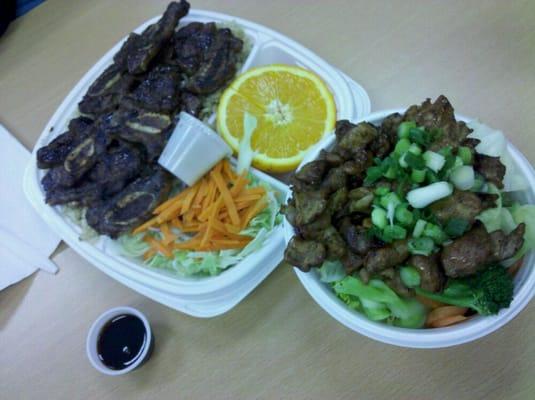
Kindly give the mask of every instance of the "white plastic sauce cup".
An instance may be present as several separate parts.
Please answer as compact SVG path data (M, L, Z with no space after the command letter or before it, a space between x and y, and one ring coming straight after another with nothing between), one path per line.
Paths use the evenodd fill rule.
M181 112L179 115L179 121L172 134L158 161L160 165L166 169L189 186L193 184L204 175L218 162L224 158L231 155L232 151L228 145L209 127L201 121L187 113Z

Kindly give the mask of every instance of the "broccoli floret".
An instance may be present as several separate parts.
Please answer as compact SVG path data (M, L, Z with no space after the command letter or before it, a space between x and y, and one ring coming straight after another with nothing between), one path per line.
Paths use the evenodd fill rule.
M503 266L499 265L492 265L473 276L461 279L454 279L449 281L447 286L442 293L433 293L417 288L416 291L419 295L441 302L457 306L470 308L482 315L490 315L497 314L500 309L509 307L513 297L513 292L514 286L512 278Z
M423 326L426 318L426 310L424 306L414 299L409 299L400 297L386 284L382 281L378 279L372 279L367 285L357 277L347 276L345 278L335 283L333 287L337 295L347 304L351 307L357 310L365 313L367 317L373 320L389 320L395 325L408 328L419 328Z

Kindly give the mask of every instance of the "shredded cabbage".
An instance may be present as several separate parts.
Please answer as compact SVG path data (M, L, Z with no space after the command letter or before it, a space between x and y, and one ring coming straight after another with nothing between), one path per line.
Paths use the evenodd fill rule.
M255 238L242 249L200 252L184 250L174 250L172 258L168 258L158 253L145 262L148 267L159 270L163 270L178 276L214 276L235 265L254 252L260 249L275 226L279 225L282 221L282 217L279 212L281 204L274 191L270 186L249 174L250 182L248 186L253 187L263 186L266 190L268 201L267 207L251 220L247 228L240 233ZM136 235L128 234L123 235L119 238L122 254L128 257L139 258L150 248L143 240L145 233L141 233ZM153 235L159 235L156 231L147 233ZM182 235L184 240L189 237ZM181 234L177 230L175 234Z
M343 279L347 275L344 268L340 261L332 261L326 260L328 261L323 262L322 266L318 270L320 275L320 279L322 282L329 283L335 282Z

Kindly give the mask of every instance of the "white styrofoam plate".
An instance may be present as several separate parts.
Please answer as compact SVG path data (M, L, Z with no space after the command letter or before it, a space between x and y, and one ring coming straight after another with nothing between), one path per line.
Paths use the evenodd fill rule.
M93 242L79 240L81 229L63 215L60 208L46 205L44 193L40 184L44 171L37 169L35 159L36 151L66 129L69 121L77 112L77 105L91 84L113 61L113 55L119 50L126 37L101 58L76 85L59 107L46 126L35 146L32 159L26 170L23 184L26 195L35 208L44 219L63 239L72 248L108 275L137 291L155 300L188 314L201 317L215 316L229 310L259 284L282 260L284 249L283 229L279 226L271 233L262 249L249 256L237 265L216 276L199 278L179 277L160 271L148 268L139 261L122 256L115 242L103 235ZM294 64L311 70L321 76L333 93L337 107L337 119L350 119L361 118L370 112L370 101L364 89L307 49L290 39L270 29L246 20L208 11L190 10L189 15L181 20L180 26L195 21L239 24L252 43L252 49L241 71L257 66L274 63ZM268 175L253 169L253 173L274 188L283 199L288 194L288 186ZM161 17L155 17L133 31L139 33Z

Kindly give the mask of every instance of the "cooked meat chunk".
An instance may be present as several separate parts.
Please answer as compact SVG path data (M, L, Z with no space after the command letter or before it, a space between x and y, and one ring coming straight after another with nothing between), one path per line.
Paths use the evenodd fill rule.
M103 196L110 196L122 190L130 180L137 176L141 170L142 166L142 160L139 151L132 146L125 143L120 143L116 147L108 149L107 153L102 156L90 172L88 176L91 181L99 185Z
M128 74L124 74L114 65L110 65L90 87L82 100L79 104L79 108L82 113L92 115L97 115L103 113L112 111L117 108L121 101L135 84L135 78Z
M56 188L46 192L46 203L50 205L59 205L63 204L74 203L80 206L89 206L101 201L102 195L101 187L99 184L90 182L84 182L78 186L67 188Z
M422 126L431 131L438 130L442 133L430 147L431 150L439 150L446 146L456 147L463 142L471 130L465 123L461 121L457 122L455 118L453 107L445 96L441 95L433 103L428 99L420 105L413 105L407 110L404 116L404 121L415 121L418 126Z
M489 235L483 226L478 226L442 249L441 260L446 276L454 278L468 276L474 274L482 269L489 263L501 261L514 255L523 244L523 235L525 226L521 223L511 234L507 235L500 231L496 231Z
M74 186L77 182L77 178L66 171L63 165L61 165L50 169L42 179L41 181L43 188L47 194L59 188L69 188Z
M138 178L127 186L121 191L102 204L92 207L87 210L86 217L88 224L100 234L105 234L113 238L117 237L121 233L127 231L145 221L151 214L154 209L168 193L169 187L168 174L161 169L157 169L148 175Z
M311 192L296 192L294 196L297 213L296 220L298 225L308 224L318 217L325 209L327 205L327 201L323 193L319 191L313 191Z
M292 198L286 205L282 205L281 209L281 213L285 216L289 223L293 226L297 226L297 211L294 203Z
M445 277L438 263L436 255L427 256L419 255L413 255L408 259L407 264L414 267L419 271L421 280L420 287L425 290L432 292L437 292L441 291L445 282Z
M318 218L313 221L307 224L298 226L298 229L300 233L305 239L320 240L324 237L324 230L331 227L331 218L330 214L325 210Z
M524 242L525 224L521 223L510 234L506 235L503 231L499 230L490 233L493 251L492 256L493 261L500 261L508 259L514 256L520 249Z
M358 213L368 212L372 204L374 197L373 192L369 188L361 187L351 190L349 193L348 212L351 213L360 212Z
M398 128L401 122L403 122L403 116L398 113L394 113L387 116L383 121L380 128L380 133L388 138L390 145L392 145L397 142L398 136L397 131L398 133Z
M343 187L339 189L329 197L327 207L327 211L330 215L334 214L343 209L347 202L348 198L348 191L346 187Z
M341 165L344 161L344 160L339 154L332 152L324 150L321 150L318 159L321 160L325 160L330 167L335 167Z
M456 218L463 219L472 224L475 220L476 216L480 214L483 210L483 206L480 198L475 193L455 190L453 194L430 205L430 209L432 212L440 222L445 223L451 219Z
M466 138L461 144L461 145L469 148L472 150L472 154L475 150L475 149L480 142L482 142L478 139L474 138Z
M182 107L182 111L186 112L196 117L200 116L202 105L201 99L197 96L191 93L187 92L183 92L181 96Z
M139 74L147 71L150 63L156 56L160 50L172 37L179 20L188 13L190 5L187 1L183 0L179 2L171 2L160 20L156 23L150 26L140 35L130 36L120 52L127 53L126 60L128 71L132 74ZM117 58L125 59L123 55Z
M385 283L391 288L399 295L402 296L407 297L411 296L411 291L406 287L401 279L400 273L399 269L392 268L392 275L385 279Z
M338 140L338 147L341 149L349 152L353 155L357 153L376 138L378 133L376 127L371 124L366 122L363 122L356 125L352 125L351 127L344 126L343 136Z
M327 249L327 258L331 260L339 260L345 255L346 251L346 245L344 241L337 230L332 226L330 226L323 231L321 240L325 245Z
M341 224L340 231L347 245L351 251L360 255L365 256L374 247L374 240L369 236L364 228L359 226L355 226L347 217Z
M356 271L363 267L363 258L360 256L348 250L341 260L343 266L347 274L351 274Z
M142 144L146 149L149 163L159 157L168 140L173 126L173 122L170 116L165 114L146 111L139 109L131 109L129 110L122 110L110 119L109 129L113 132L115 127L117 135L123 139L130 142Z
M308 184L315 185L320 183L327 170L328 166L327 161L323 160L315 160L304 165L300 170L296 172L295 177L300 180Z
M494 184L498 188L503 189L503 179L505 175L506 169L505 165L500 161L499 157L493 157L476 153L474 166L476 171L482 175L488 182Z
M200 66L187 82L186 89L197 94L205 94L212 93L219 89L229 82L235 74L237 69L237 58L243 47L243 42L239 39L234 37L230 29L225 28L217 30L207 50L203 54L203 60Z
M326 250L324 245L320 242L303 240L296 237L294 237L289 242L284 254L284 260L291 265L296 267L305 272L307 272L313 267L319 267L325 259L326 255Z
M327 193L331 193L336 191L346 186L347 176L343 169L339 167L330 170L327 174L325 178L321 183L321 189Z
M136 47L137 47L141 40L139 34L133 32L129 34L126 40L121 47L119 51L115 54L113 58L115 66L122 72L128 72L128 57L131 52L135 51Z
M37 164L39 168L44 169L60 165L64 162L67 156L90 132L90 128L94 121L85 117L79 117L74 119L70 122L68 131L58 136L47 145L40 148L37 152Z
M180 77L178 70L170 66L157 66L149 73L146 79L142 81L140 85L128 96L128 102L132 102L136 106L146 110L157 112L168 113L174 112L178 107L180 103L179 89Z
M193 22L183 27L175 34L174 39L175 52L176 56L175 61L181 70L191 76L200 66L204 59L205 54L213 42L217 32L217 28L215 23L208 23L204 24L199 22Z
M407 241L403 240L395 241L391 244L381 248L371 250L367 255L364 261L364 264L369 273L377 273L389 268L394 267L404 262L409 255Z
M345 173L361 179L365 177L365 170L373 164L373 159L372 154L368 151L364 149L357 149L353 154L353 159L345 162L342 167Z

